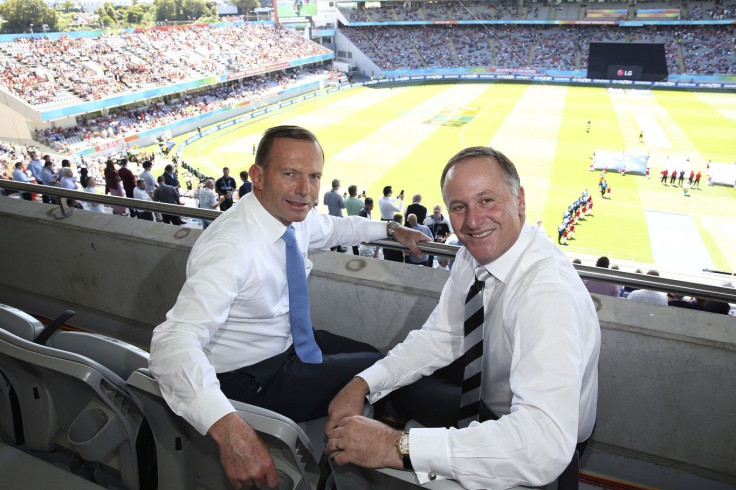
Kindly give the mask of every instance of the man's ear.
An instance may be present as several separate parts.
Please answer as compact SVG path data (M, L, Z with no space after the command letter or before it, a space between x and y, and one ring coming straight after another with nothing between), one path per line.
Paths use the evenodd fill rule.
M259 164L253 164L250 168L248 172L252 182L253 188L261 192L263 188L264 170Z
M522 221L522 223L525 219L525 195L524 188L520 186L517 198L518 199L518 203L519 215Z

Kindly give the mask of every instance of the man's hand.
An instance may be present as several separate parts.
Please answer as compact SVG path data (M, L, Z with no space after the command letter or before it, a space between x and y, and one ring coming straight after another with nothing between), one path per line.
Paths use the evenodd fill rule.
M394 231L394 238L400 243L406 246L410 249L412 255L420 259L423 254L416 245L420 242L429 241L432 240L422 232L403 226L397 226Z
M396 430L378 421L360 416L352 416L341 420L336 428L329 431L327 444L325 450L326 454L337 452L334 459L338 464L343 465L349 463L368 468L382 468L389 467L403 470L403 463L396 446L397 441L401 435L401 431Z
M328 407L328 420L324 429L325 434L336 427L339 421L347 417L362 414L364 409L365 399L370 390L368 384L361 378L356 376L333 398Z
M278 485L278 478L273 460L268 447L252 428L236 413L232 412L220 419L210 427L208 433L219 445L222 465L233 488L248 488L252 486L256 488L271 487Z

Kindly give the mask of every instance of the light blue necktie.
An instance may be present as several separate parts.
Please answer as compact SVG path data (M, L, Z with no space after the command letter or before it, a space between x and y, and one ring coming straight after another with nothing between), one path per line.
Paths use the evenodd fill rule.
M286 269L289 297L291 332L297 356L303 363L322 364L322 353L315 340L310 315L308 288L303 257L295 238L295 229L290 225L282 236L286 244Z

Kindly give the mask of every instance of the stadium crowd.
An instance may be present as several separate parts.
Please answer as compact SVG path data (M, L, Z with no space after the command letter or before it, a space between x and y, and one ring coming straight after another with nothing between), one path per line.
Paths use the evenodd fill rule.
M502 69L535 69L586 70L590 42L664 42L669 73L674 74L710 75L736 73L736 58L734 54L734 27L730 25L714 26L652 26L644 31L612 26L561 26L495 25L481 26L454 25L450 26L371 26L346 28L342 31L383 70L480 66ZM488 49L477 49L488 45Z
M67 153L98 145L116 138L120 138L165 125L200 114L205 114L220 108L257 101L268 97L269 93L274 93L311 78L318 78L327 75L333 79L340 75L334 68L306 67L285 70L232 81L225 85L210 88L186 95L180 98L166 97L161 101L141 106L112 109L108 114L92 117L85 115L77 117L77 124L69 127L55 127L35 130L34 139L62 152Z
M595 11L609 9L624 10L624 19L629 18L630 10L627 2L606 2L588 6L587 4L556 4L546 1L531 5L527 3L520 7L518 2L503 0L491 3L479 1L463 2L444 1L428 2L397 2L385 3L375 8L340 8L350 23L361 22L430 21L461 20L577 20L583 17L593 19L594 15L589 16L589 10ZM693 2L682 2L674 6L664 2L638 2L632 12L635 16L639 9L680 9L680 20L719 20L736 18L736 4L725 4L721 2L695 1Z
M152 28L114 34L104 34L98 38L72 38L64 35L57 39L22 37L6 42L0 42L0 84L33 106L54 102L61 95L82 100L96 100L115 94L128 93L188 80L258 69L293 60L328 53L328 49L310 41L291 30L275 26L256 24L224 26L197 25L174 28Z

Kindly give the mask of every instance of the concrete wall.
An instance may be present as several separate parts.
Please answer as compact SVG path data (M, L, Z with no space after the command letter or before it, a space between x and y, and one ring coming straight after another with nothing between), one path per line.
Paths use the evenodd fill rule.
M602 328L599 409L592 447L635 459L672 467L731 484L736 484L736 424L732 423L736 407L736 318L667 307L650 306L596 295L594 299ZM163 319L182 285L187 254L200 232L196 230L95 213L80 212L60 220L57 207L0 197L0 247L4 254L0 277L0 301L51 318L68 306L79 312L69 323L88 329L104 332L145 346L150 338L150 330ZM420 327L437 302L448 272L327 252L311 252L315 266L309 280L314 326L337 332L371 343L384 351L405 337L409 330Z

